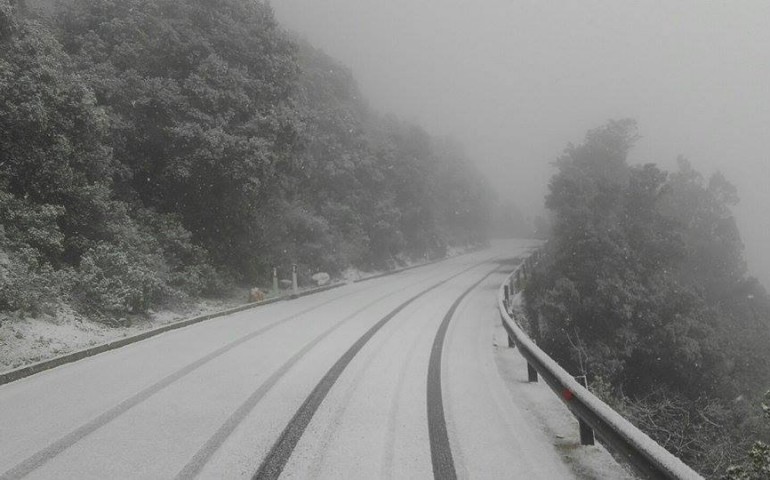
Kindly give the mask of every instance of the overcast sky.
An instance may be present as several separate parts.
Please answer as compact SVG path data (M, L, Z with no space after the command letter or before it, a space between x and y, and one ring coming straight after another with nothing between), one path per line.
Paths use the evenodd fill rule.
M612 118L637 118L642 137L632 155L632 163L654 162L669 170L681 153L706 175L720 169L739 189L742 202L736 210L751 270L770 288L770 90L770 6L769 0L627 0L272 0L278 20L351 68L371 106L419 123L434 134L449 134L459 139L505 197L509 197L530 215L541 211L552 162L569 142L580 143L586 131Z

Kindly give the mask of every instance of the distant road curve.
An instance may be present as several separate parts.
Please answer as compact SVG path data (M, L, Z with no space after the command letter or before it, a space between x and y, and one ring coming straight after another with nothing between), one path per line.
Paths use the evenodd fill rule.
M490 463L488 457L500 452L528 459L511 462L523 478L570 478L575 476L544 433L524 419L511 419L512 399L495 364L492 344L496 322L495 290L504 275L497 260L523 254L526 243L510 243L401 273L207 321L0 386L0 479L31 478L103 479L108 478L502 478L498 461Z

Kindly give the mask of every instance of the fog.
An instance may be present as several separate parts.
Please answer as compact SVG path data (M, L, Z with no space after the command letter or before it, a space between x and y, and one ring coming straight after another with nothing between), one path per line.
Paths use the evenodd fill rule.
M769 176L767 140L770 134L770 1L566 1L474 0L273 0L279 21L350 67L373 108L415 121L433 133L457 137L502 195L516 202L529 217L542 212L548 180L553 171L551 163L569 142L580 142L586 131L612 118L635 117L642 137L632 153L631 163L652 162L670 170L678 155L684 155L706 176L719 169L738 187L741 201L736 210L751 273L770 286L770 256L763 251L770 242L770 190L765 185Z

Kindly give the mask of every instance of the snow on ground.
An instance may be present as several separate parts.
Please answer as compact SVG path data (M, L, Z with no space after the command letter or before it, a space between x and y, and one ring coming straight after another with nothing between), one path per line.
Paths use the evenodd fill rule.
M59 306L54 315L43 314L36 318L11 315L0 315L0 373L118 339L138 334L144 331L195 316L222 310L243 304L247 298L246 290L239 290L224 299L199 301L193 304L156 312L151 312L147 315L137 315L124 318L126 326L114 327L83 317L65 305Z
M597 442L595 446L581 446L579 438L579 429L577 420L560 400L542 380L536 383L527 382L526 362L516 349L507 348L507 334L501 325L495 329L494 345L496 362L500 373L506 384L511 395L519 405L524 405L535 423L539 424L572 472L581 480L605 479L632 480L636 478L629 470L620 465L604 447Z
M341 280L347 282L352 282L371 277L418 266L431 262L428 258L417 260L410 260L405 257L399 257L395 259L397 266L392 270L383 269L377 270L363 270L352 267L345 269L341 274ZM446 251L446 255L443 260L449 259L461 255L474 252L480 250L480 247L474 246L455 247L449 246Z
M310 392L343 353L381 318L423 289L478 263L485 254L467 257L377 280L232 315L227 321L206 322L39 374L0 388L0 422L8 435L0 436L0 471L18 466L35 469L35 478L171 478L204 447L209 459L201 473L201 478L248 478ZM579 447L575 419L544 384L526 384L526 367L517 350L506 349L494 301L501 274L495 274L461 303L451 324L445 347L444 395L450 438L463 448L454 451L461 478L530 478L630 479L602 447ZM284 473L318 473L318 477L345 478L391 472L391 478L422 478L430 474L430 450L425 410L428 362L437 326L456 297L494 265L474 269L430 291L403 310L382 328L352 361L322 404L294 452L295 460ZM518 412L517 422L496 423L514 418L489 407L489 397L506 412ZM235 417L234 429L212 447L222 428ZM69 439L63 450L51 442L56 438ZM328 468L314 458L326 458ZM484 450L495 448L493 458Z
M13 314L0 314L0 373L115 340L138 334L142 332L191 317L223 310L245 304L248 298L248 289L234 289L225 299L207 299L174 308L151 312L147 315L136 315L124 318L120 326L112 326L90 319L78 314L65 305L59 306L54 315L43 314L38 317L19 317ZM366 272L352 268L345 271L342 276L342 281L349 282L385 273L387 270ZM447 259L474 250L466 248L451 248L447 253ZM425 262L404 262L408 268ZM313 287L312 285L299 290Z

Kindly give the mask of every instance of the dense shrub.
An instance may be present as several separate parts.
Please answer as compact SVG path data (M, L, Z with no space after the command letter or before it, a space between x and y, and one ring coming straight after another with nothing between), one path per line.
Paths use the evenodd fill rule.
M76 287L86 305L97 310L103 309L108 313L133 313L144 312L154 303L158 303L170 293L166 287L168 279L167 272L158 270L158 266L162 264L162 258L157 255L139 251L134 249L127 251L124 245L115 245L103 243L86 252L81 261Z
M0 246L0 312L14 312L21 315L29 315L36 316L43 312L51 312L55 305L60 301L61 285L61 277L50 266L38 264L34 252L30 249L24 249L15 251L7 250L1 245ZM0 244L3 242L3 234L0 226Z

